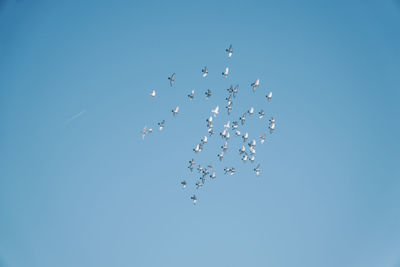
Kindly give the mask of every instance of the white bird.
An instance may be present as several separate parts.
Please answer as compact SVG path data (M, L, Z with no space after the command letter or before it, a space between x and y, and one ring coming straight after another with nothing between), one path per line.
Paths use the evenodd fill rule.
M142 138L143 140L147 132L147 126L145 126L141 132L142 136Z
M246 132L242 137L244 142L246 142L248 138L248 133Z
M176 108L172 110L173 115L174 117L178 114L179 110L179 106L176 107Z
M266 97L268 100L269 102L272 98L272 92L269 92L268 96L267 94Z
M228 148L228 142L226 141L223 146L221 146L223 152L226 152Z
M222 161L222 160L224 156L224 151L222 151L217 155L220 161Z
M248 158L248 154L246 152L242 158L242 160L245 164L246 163Z
M210 135L211 136L215 134L214 130L211 128L210 129L209 127L208 132Z
M219 111L219 106L218 106L214 109L210 111L213 113L214 117L216 117L218 115Z
M195 162L193 158L191 158L193 159L189 161L189 165L188 167L192 173L193 170L193 166L194 168Z
M235 135L239 137L241 136L241 132L238 130L236 130Z
M227 77L229 73L229 69L230 68L226 67L224 72L222 72L222 75L225 77Z
M234 89L233 90L233 97L237 97L236 96L238 92L239 85L236 85Z
M263 118L265 114L264 110L260 110L262 111L259 111L258 115L259 113L259 119L262 119Z
M259 163L255 169L254 167L254 170L257 176L259 176L260 172L260 165Z
M150 94L150 95L153 99L156 95L156 91L154 89Z
M215 179L216 177L215 170L210 176L211 179Z
M195 148L192 150L196 153L197 153L201 151L201 148L199 144L197 144Z
M276 123L275 122L275 118L271 117L272 118L268 121L272 124Z
M250 147L255 147L256 145L256 141L254 138L249 144Z
M254 147L250 147L249 150L251 152L249 153L253 155L256 154L256 149L255 151Z
M225 49L226 52L228 52L228 58L232 58L231 57L233 53L232 45L230 45L229 48Z
M188 96L191 101L194 97L194 92L196 91L192 90L190 94Z
M203 183L201 182L197 182L196 185L196 189L200 189L198 188L202 187Z
M255 160L255 156L253 155L251 155L250 160L252 164Z
M224 125L224 127L226 130L230 128L230 121L226 121L228 122Z
M272 133L275 129L275 123L271 123L269 127L270 133Z
M165 120L162 121L158 123L159 129L160 131L163 130L165 124Z
M232 124L232 130L234 130L238 128L238 122L236 121L235 120Z
M260 81L257 77L256 81L251 84L253 91L254 93L258 87L260 83Z
M204 77L206 77L208 74L208 69L206 65L202 70L201 70L203 74L201 75Z
M197 203L197 199L196 195L194 195L190 198L193 200L193 204L196 204Z
M150 134L153 132L152 126L151 128L150 126L147 130L147 133Z
M249 111L248 109L248 113L250 116L254 113L254 109L252 106Z
M260 137L261 141L260 142L262 145L265 141L266 137L266 133L265 133L261 136Z
M228 140L230 137L230 132L227 132L225 136L225 140L226 138Z
M174 85L175 79L175 73L174 73L169 77L168 78L169 82L170 80L170 85L172 88L173 83Z
M180 183L182 184L182 188L185 189L187 185L186 181L184 180Z
M201 138L201 142L204 144L207 143L208 139L207 136L204 136L202 140Z
M244 124L246 120L246 113L245 113L238 119L240 120L242 125L244 125Z
M239 153L241 154L245 153L245 147L244 144L240 150L239 148Z

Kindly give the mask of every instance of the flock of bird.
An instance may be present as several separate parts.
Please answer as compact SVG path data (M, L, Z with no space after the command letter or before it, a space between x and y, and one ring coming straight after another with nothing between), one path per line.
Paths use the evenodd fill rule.
M243 144L239 149L238 153L244 163L248 161L255 162L256 148L257 143L256 138L247 143L249 136L248 132L243 133L238 129L245 124L247 118L253 116L255 109L252 107L239 117L238 121L228 121L224 124L223 129L219 134L225 143L221 146L221 151L217 154L217 158L222 161L228 149L230 137L230 130L237 137L242 138ZM215 134L214 129L213 118L217 117L220 111L218 105L211 111L211 115L206 120L207 131L209 136L205 135L193 149L193 153L197 154L201 152L207 143L209 138ZM211 162L206 168L198 164L197 171L201 175L199 179L195 184L196 189L201 188L205 183L207 178L216 179L216 173ZM227 101L226 109L229 116L233 108L233 101L237 96L239 89L239 85L234 86L232 85L227 89L228 95L225 100ZM275 117L271 117L268 124L268 128L270 135L275 131ZM141 132L142 138L153 132L153 128L145 126ZM227 175L234 175L236 171L235 167L225 167L223 172ZM249 85L254 93L260 85L260 79L257 78L254 82ZM188 168L191 173L195 170L196 163L193 157L189 162ZM163 130L165 126L165 119L157 123L159 132ZM176 75L174 73L168 78L171 88L174 84ZM233 52L232 44L226 50L229 59L233 56ZM263 135L259 136L260 144L264 144L267 136L265 131ZM209 68L205 67L201 71L203 78L207 77ZM179 106L171 110L173 117L177 116L179 112ZM261 171L259 163L253 170L258 177ZM224 72L222 72L222 77L228 77L229 73L229 67L226 67ZM260 120L264 118L265 113L262 109L257 113ZM270 102L272 98L272 91L266 95L266 102ZM195 193L190 198L195 205L198 199ZM207 99L212 96L212 92L208 89L205 93ZM184 179L180 184L184 190L188 184ZM194 90L188 95L189 100L194 100ZM156 95L156 91L154 90L149 94L153 99Z

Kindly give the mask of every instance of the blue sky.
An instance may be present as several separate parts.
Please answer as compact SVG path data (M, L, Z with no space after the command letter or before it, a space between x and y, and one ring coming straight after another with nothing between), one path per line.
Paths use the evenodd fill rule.
M192 3L176 1L136 3L132 1L2 1L0 11L0 266L194 266L338 266L400 266L400 142L399 109L400 65L400 3L396 1L336 1L329 3L318 1L201 1ZM218 163L216 156L223 141L215 135L195 159L204 165L214 162L218 177L197 191L193 187L197 176L188 172L187 163L194 155L192 149L206 132L205 120L216 105L225 106L226 89L231 84L240 84L238 97L234 101L233 120L253 104L257 111L262 108L277 120L277 128L264 145L257 145L257 161L263 169L259 178L254 175L251 164L243 165L237 153L241 141L234 140L222 164ZM251 138L261 135L267 129L267 120L251 118L245 126ZM153 126L164 118L167 126L142 140L139 132L144 125ZM228 118L222 109L214 124L219 130ZM239 169L234 176L223 176L223 167L232 165ZM258 77L262 82L256 93L251 92L250 85ZM169 86L167 78L174 71L177 76L174 88ZM228 60L224 48L233 43L234 55ZM180 114L174 119L169 111L177 105L181 107ZM203 80L200 70L207 64L210 76ZM188 190L181 190L179 183L183 178L189 182ZM195 192L200 200L196 206L191 203L190 196ZM227 65L231 68L227 80L220 75ZM265 95L270 90L274 93L271 103L266 104ZM186 96L193 88L197 94L191 103ZM210 100L203 98L206 88L214 92ZM151 99L148 93L157 89L157 98ZM81 112L81 116L67 121Z

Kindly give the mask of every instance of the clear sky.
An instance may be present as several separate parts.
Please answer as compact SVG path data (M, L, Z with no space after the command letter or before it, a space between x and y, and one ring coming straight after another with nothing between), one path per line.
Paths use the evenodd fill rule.
M141 266L206 266L387 267L400 267L400 107L400 2L391 0L346 1L169 1L56 1L2 0L0 4L0 267ZM258 110L263 107L267 115L262 121L252 117L245 128L253 139L267 130L267 118L276 117L276 130L263 145L257 144L256 162L262 166L261 176L255 176L251 163L243 164L238 154L240 140L234 139L222 164L218 163L216 156L223 141L215 135L195 159L204 165L214 162L218 176L198 190L192 188L199 174L188 172L187 163L194 155L192 150L207 130L205 120L217 104L223 110L214 122L218 132L227 119L224 108L226 91L230 84L240 84L239 94L233 105L233 120L252 105ZM140 131L145 125L154 126L162 119L166 120L165 129L141 139ZM222 169L226 166L238 168L235 176L225 176ZM257 78L261 79L260 87L252 94L249 84ZM172 72L176 72L176 84L170 88L167 78ZM234 49L233 57L228 59L224 50L231 43ZM200 69L207 64L210 75L203 80ZM177 104L182 108L175 119L170 112ZM205 89L213 90L213 96L207 101L204 96ZM267 104L264 95L271 89L273 100ZM227 79L220 75L227 65L231 68ZM199 199L196 206L189 200L194 191ZM190 103L186 95L195 89L195 99ZM190 185L183 191L179 183L184 178ZM148 94L154 89L158 92L154 100Z

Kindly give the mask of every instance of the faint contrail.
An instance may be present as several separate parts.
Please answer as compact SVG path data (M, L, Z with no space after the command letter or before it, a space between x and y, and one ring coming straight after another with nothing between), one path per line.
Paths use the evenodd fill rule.
M68 119L64 124L64 126L68 124L69 123L82 115L86 112L86 110L82 110L82 111Z

